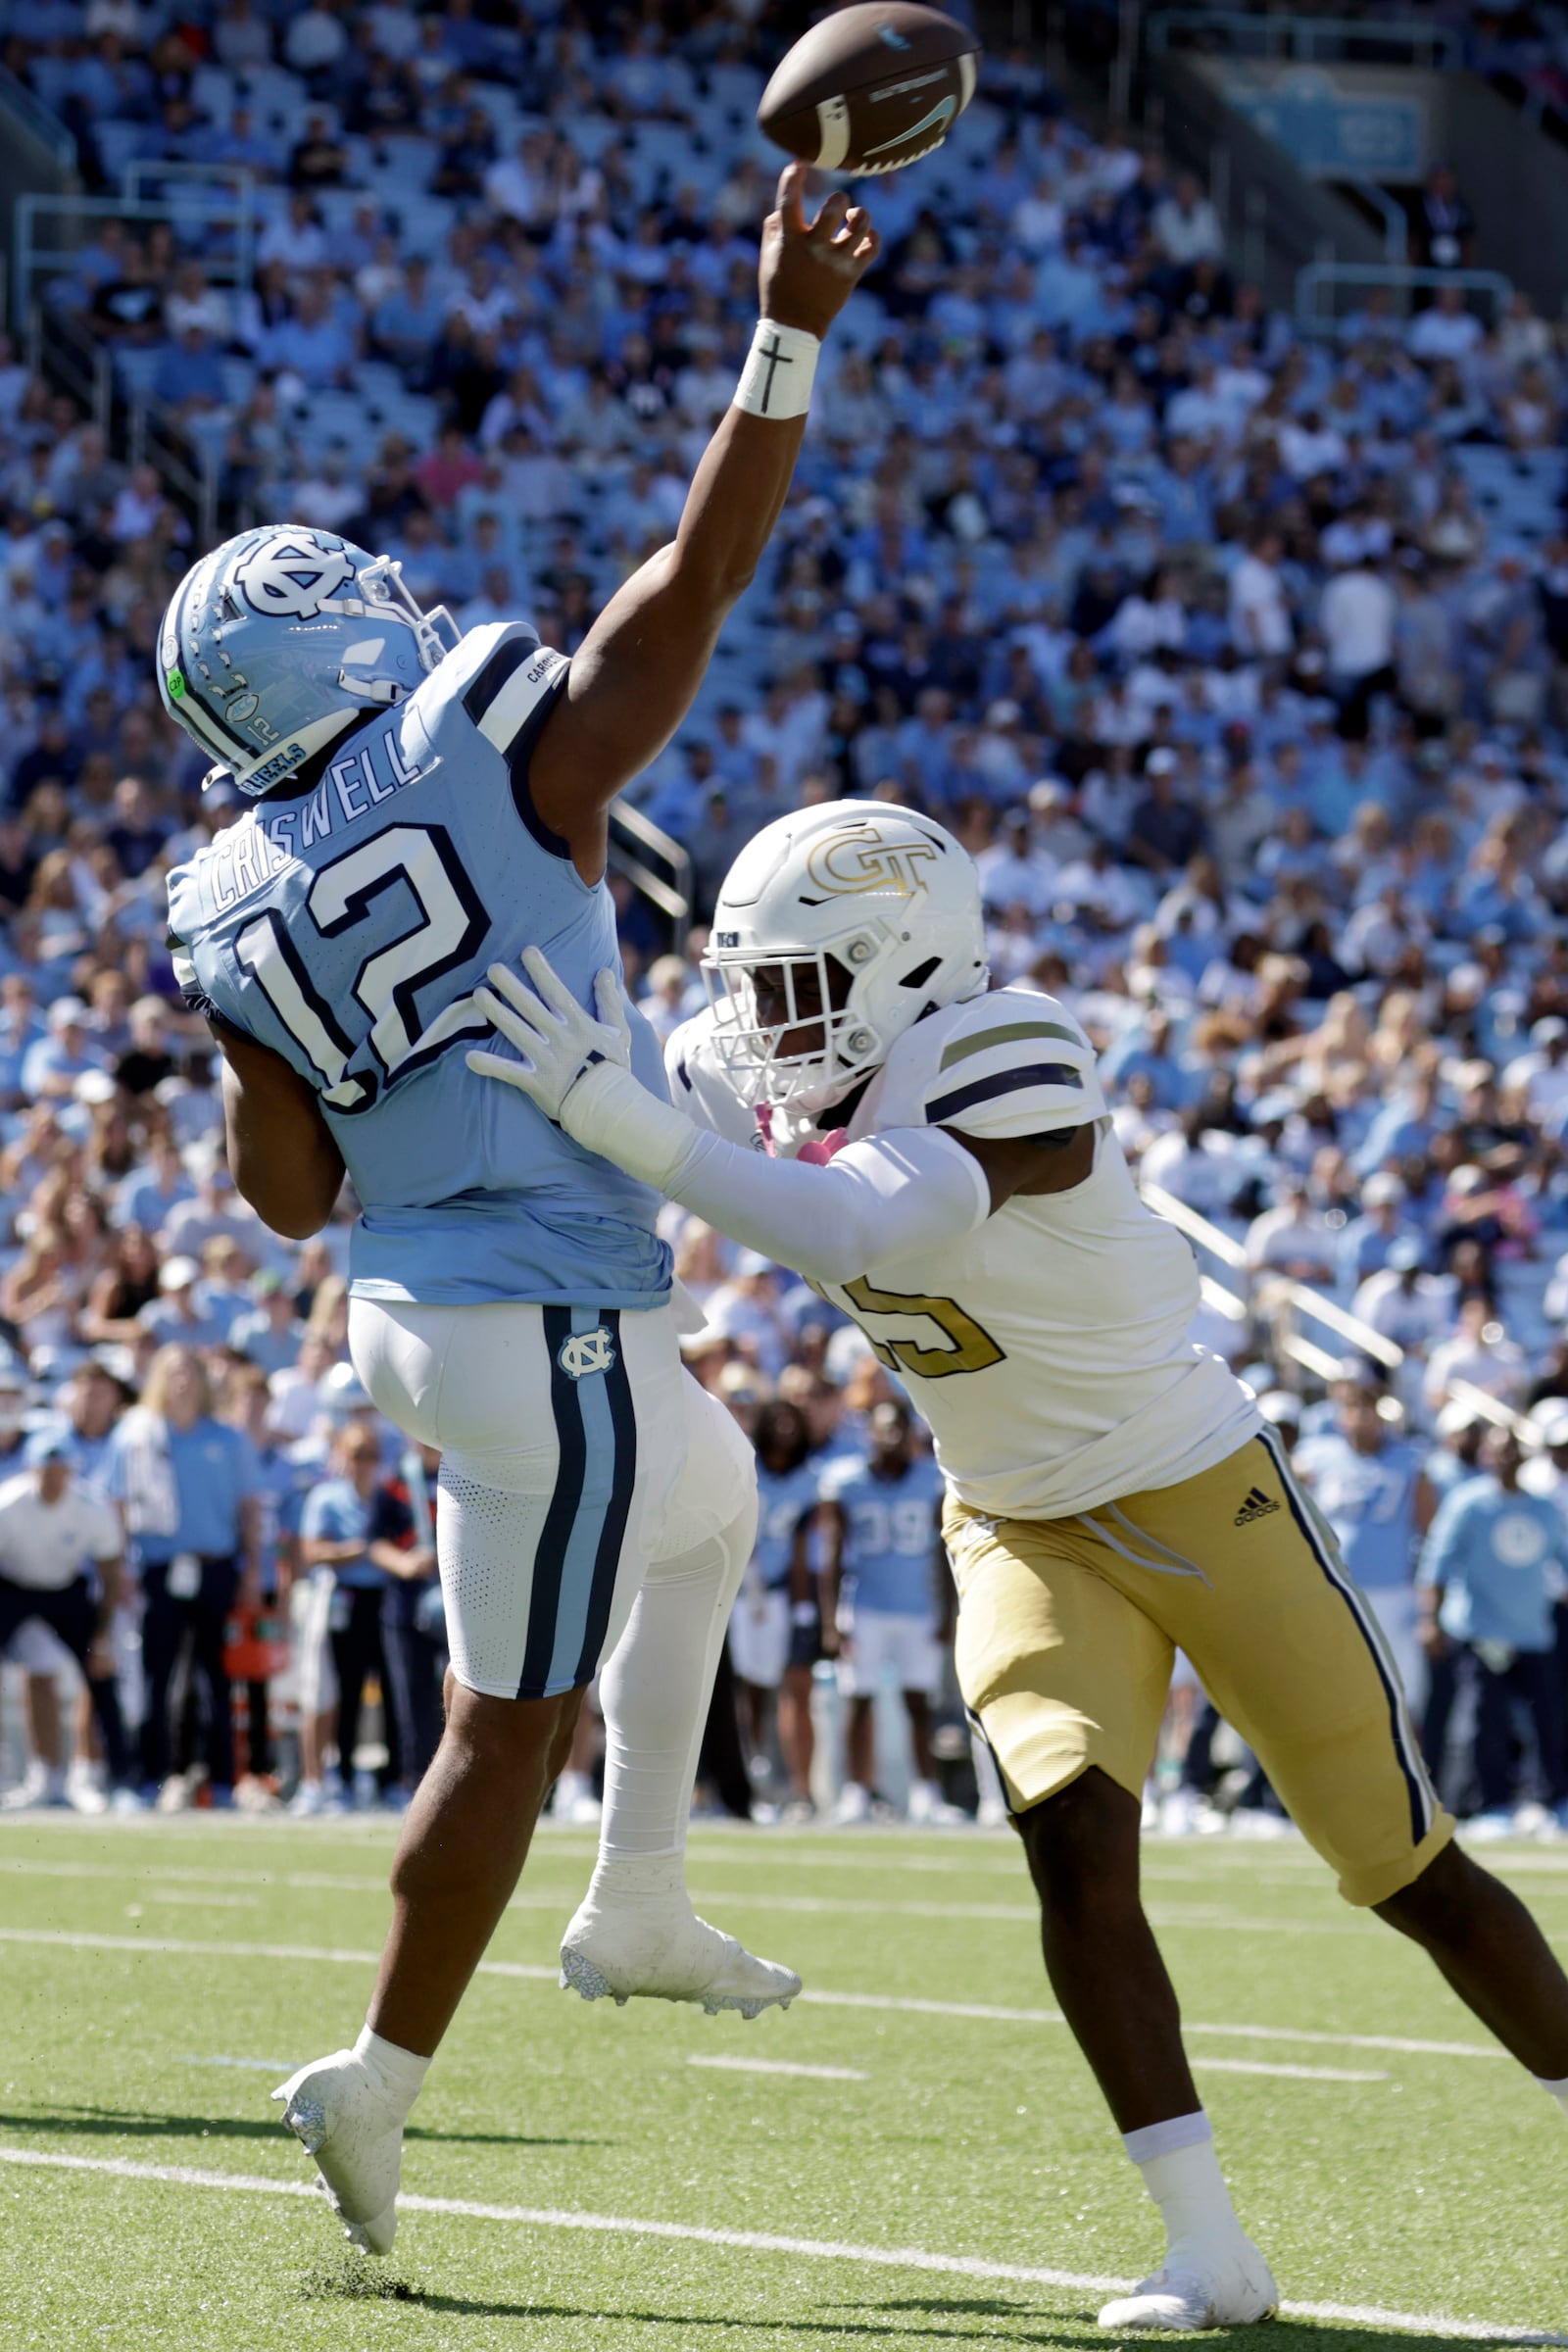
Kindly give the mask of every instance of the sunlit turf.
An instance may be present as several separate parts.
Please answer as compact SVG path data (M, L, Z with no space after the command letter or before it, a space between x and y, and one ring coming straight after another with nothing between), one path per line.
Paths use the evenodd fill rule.
M288 2067L353 2038L384 1924L390 1828L351 1822L298 1827L200 1817L107 1826L25 1816L0 1826L0 2158L37 2153L128 2167L120 2173L0 2161L0 2349L301 2346L683 2352L694 2346L1062 2345L1097 2343L1095 2286L984 2275L964 2261L1089 2279L1137 2278L1158 2255L1153 2219L1044 1984L1029 1889L1011 1835L695 1833L691 1877L705 1912L805 1974L808 1997L751 2025L659 2004L586 2006L553 1988L556 1942L588 1875L589 1838L547 1832L416 2112L405 2164L406 2192L506 2210L505 2218L410 2209L387 2264L353 2258L318 2199L150 2178L145 2167L297 2184L310 2171L267 2096ZM1301 1845L1201 1842L1151 1846L1146 1881L1238 2199L1293 2304L1365 2308L1387 2319L1287 2318L1263 2340L1284 2352L1310 2338L1437 2340L1394 2315L1516 2328L1568 2328L1568 2135L1561 2119L1405 1944L1343 1905ZM1568 1946L1568 1851L1515 1847L1488 1853ZM776 2250L647 2232L653 2225L798 2241ZM835 2071L794 2076L695 2064L714 2056ZM1469 2054L1382 2046L1414 2040L1465 2045Z

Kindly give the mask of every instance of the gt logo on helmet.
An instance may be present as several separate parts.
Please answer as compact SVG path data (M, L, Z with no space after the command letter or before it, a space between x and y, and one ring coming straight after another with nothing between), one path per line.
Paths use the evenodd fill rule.
M253 611L270 617L312 618L353 578L353 565L345 551L284 540L265 546L238 565L233 578Z
M907 897L923 893L928 886L920 865L935 862L940 854L936 846L920 843L887 844L871 826L836 834L812 849L808 861L808 871L818 887L832 895L855 895L886 890Z

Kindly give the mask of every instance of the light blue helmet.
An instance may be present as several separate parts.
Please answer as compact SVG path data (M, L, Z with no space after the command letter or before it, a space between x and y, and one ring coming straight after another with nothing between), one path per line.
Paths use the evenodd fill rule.
M388 708L408 697L457 643L461 631L443 607L425 615L403 583L399 564L313 526L278 524L254 528L225 542L189 570L165 612L160 638L158 683L165 710L216 762L204 782L230 775L243 794L259 798L289 778L368 710Z

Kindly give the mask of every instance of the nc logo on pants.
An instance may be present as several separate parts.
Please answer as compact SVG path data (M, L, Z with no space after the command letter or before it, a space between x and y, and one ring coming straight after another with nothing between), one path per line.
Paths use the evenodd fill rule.
M605 1327L601 1326L587 1333L573 1335L564 1342L558 1352L558 1362L569 1378L576 1382L587 1375L609 1371L617 1360L611 1332Z

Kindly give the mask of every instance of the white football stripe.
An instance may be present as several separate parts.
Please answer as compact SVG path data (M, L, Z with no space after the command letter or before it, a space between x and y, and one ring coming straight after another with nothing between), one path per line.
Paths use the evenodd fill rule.
M959 113L967 108L974 94L977 78L977 53L967 51L957 60L960 79Z
M834 170L843 164L849 152L851 124L850 109L843 95L817 102L815 110L819 128L819 146L816 162L819 169Z
M871 2078L863 2071L834 2066L754 2059L738 2056L690 2054L686 2063L692 2067L742 2073L863 2082Z
M1391 2081L1388 2071L1348 2070L1212 2057L1198 2051L1192 2061L1202 2070L1298 2080L1333 2082L1378 2082Z
M749 2251L1104 2293L1125 2292L1131 2281L1103 2275L996 2262L986 2259L677 2223L407 2194L398 2197L399 2215L426 2213L550 2229L680 2241ZM33 2169L67 2171L145 2182L237 2193L318 2199L317 2184L311 2181L0 2146L0 2163ZM1568 2338L1521 2328L1374 2307L1286 2302L1280 2308L1286 2317L1334 2321L1476 2341L1527 2343L1565 2342Z
M286 2076L295 2071L298 2061L293 2058L281 2060L220 2055L207 2056L188 2054L180 2061L191 2066L207 2068L264 2072L277 2076Z
M259 1958L375 1968L380 1960L379 1951L226 1940L222 1942L71 1931L0 1928L0 1943L220 1958ZM1409 2054L1503 2061L1507 2054L1499 2047L1414 2037L1341 2033L1282 2027L1183 2020L1186 2034L1340 2048L1374 2049ZM987 2023L1062 2026L1066 2021L1060 2012L1041 2007L1014 2007L807 1987L795 1998L801 2002L883 2013L945 2017ZM488 1959L480 1961L477 1973L517 1981L558 1984L558 1968Z

